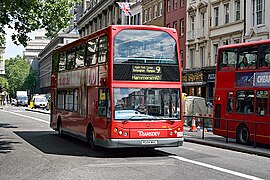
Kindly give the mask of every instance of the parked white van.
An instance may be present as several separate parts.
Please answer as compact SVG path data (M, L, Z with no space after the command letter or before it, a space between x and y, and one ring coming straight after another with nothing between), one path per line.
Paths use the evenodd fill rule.
M45 96L40 96L40 95L38 96L33 96L32 100L33 104L33 107L31 108L40 108L44 109L47 108L48 102L48 101Z

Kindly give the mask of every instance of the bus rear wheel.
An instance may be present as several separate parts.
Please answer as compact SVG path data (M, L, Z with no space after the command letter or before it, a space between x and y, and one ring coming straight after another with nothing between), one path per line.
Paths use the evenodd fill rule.
M90 128L87 133L87 142L89 145L91 149L95 149L96 145L95 147L95 137L93 128Z
M249 144L250 140L250 134L248 129L246 125L243 124L239 126L237 130L237 135L236 139L237 143L241 144L245 144L245 145Z
M63 136L62 129L62 123L60 119L57 124L58 135L61 137Z

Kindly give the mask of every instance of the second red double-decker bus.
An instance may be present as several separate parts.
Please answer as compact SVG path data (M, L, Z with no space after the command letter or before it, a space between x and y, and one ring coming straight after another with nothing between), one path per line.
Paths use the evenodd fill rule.
M180 146L183 142L183 119L181 107L181 68L179 54L178 38L176 30L168 28L151 26L119 26L113 25L57 49L53 52L52 85L51 98L52 96L51 117L50 126L61 134L63 133L77 137L88 142L92 147L96 145L109 148L136 147L159 147Z
M238 143L247 144L251 142L256 142L266 144L270 144L270 109L269 104L270 82L270 40L263 40L261 41L244 43L224 46L219 48L216 73L216 80L214 104L215 104L213 130L214 134L220 135L231 138L235 138Z

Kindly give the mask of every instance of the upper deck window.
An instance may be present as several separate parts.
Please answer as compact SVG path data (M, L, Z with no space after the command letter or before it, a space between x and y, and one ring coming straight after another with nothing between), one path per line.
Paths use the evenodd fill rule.
M219 61L219 69L220 71L224 71L235 70L235 66L237 61L237 51L238 53L237 49L224 49L226 50L222 50L221 53Z
M268 44L264 45L262 45L259 50L259 55L260 55L259 57L258 66L260 69L265 68L269 68L270 58L270 45Z
M97 49L98 39L96 38L97 39L93 39L87 42L86 58L86 63L85 61L86 66L90 66L91 65L96 64L97 60L97 51L98 53Z
M99 41L99 47L98 58L98 62L101 63L106 62L107 60L108 43L108 37L106 36L104 36L100 38Z
M238 69L254 69L256 68L257 60L258 53L257 52L257 47L242 47L244 48L240 48L239 53L239 54Z
M176 43L175 39L167 33L162 31L142 30L123 30L116 35L114 39L114 64L130 63L137 64L178 64Z
M64 52L60 54L59 64L58 68L59 66L58 71L60 72L65 70L66 68L66 53Z

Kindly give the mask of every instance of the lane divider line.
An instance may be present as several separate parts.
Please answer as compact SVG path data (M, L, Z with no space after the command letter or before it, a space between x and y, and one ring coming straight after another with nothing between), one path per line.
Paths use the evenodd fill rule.
M45 123L50 124L50 122L37 118L29 116L24 115L17 113L9 111L3 110L3 112L5 112L19 116L32 119L38 121Z

